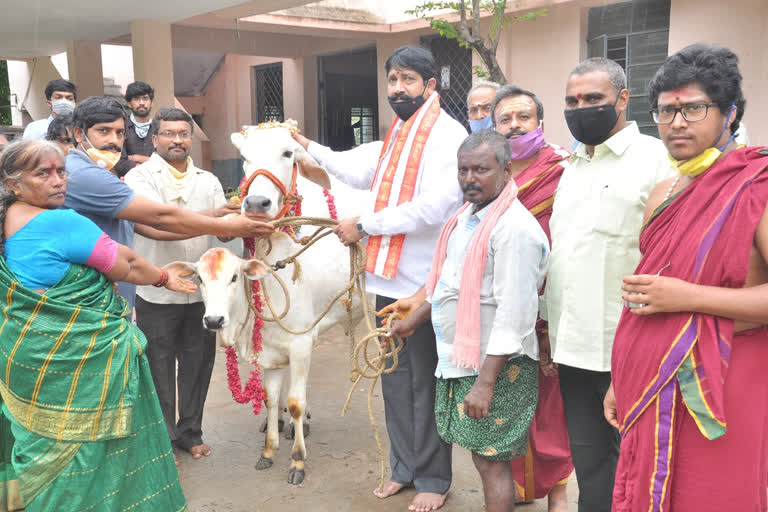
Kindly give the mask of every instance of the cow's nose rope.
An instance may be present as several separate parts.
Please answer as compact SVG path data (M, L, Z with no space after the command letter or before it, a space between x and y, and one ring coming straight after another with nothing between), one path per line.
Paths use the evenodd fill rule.
M346 294L348 297L342 301L351 317L353 295L358 295L363 308L368 334L352 345L350 379L352 383L341 414L344 415L348 409L354 391L363 378L371 380L367 400L369 419L373 429L380 462L380 488L383 488L385 477L384 453L373 409L373 394L377 381L381 376L395 371L399 361L399 354L403 347L403 340L398 336L388 336L391 324L397 315L393 312L384 321L382 327L377 328L372 320L373 309L367 301L365 281L366 253L364 246L359 242L349 246L350 264L350 278L346 286L330 300L324 309L307 328L293 330L282 321L290 309L290 297L285 283L276 271L290 264L298 265L297 258L319 240L332 233L332 228L338 224L337 220L326 218L297 216L299 217L285 217L269 222L277 229L289 226L296 228L306 225L319 227L311 235L299 238L289 232L294 241L303 246L296 253L275 263L270 268L270 274L277 280L283 291L285 298L285 306L278 316L267 293L262 278L261 291L264 301L272 314L269 318L255 309L252 300L247 300L252 313L264 321L276 322L285 331L294 334L304 334L310 331L323 319L338 300ZM269 252L265 246L263 254L257 254L256 258L262 258ZM250 298L251 289L246 286L246 292ZM375 343L375 350L370 350L371 342ZM377 352L376 357L370 357L370 352Z

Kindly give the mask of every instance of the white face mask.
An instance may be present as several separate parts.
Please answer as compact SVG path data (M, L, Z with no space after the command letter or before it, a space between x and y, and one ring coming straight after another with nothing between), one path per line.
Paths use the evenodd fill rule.
M58 116L72 114L75 108L75 103L65 99L59 99L51 102L51 108L53 112Z

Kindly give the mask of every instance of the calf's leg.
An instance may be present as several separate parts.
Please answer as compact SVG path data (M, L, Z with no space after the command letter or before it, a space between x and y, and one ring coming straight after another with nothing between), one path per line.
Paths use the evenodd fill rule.
M294 344L294 348L291 353L290 360L290 390L288 396L288 410L293 420L295 431L295 437L291 452L291 461L288 480L291 484L297 485L303 482L305 475L306 448L305 444L303 424L307 406L306 395L306 388L310 364L312 344L311 338Z
M279 444L278 422L279 418L279 409L281 385L283 379L284 369L270 369L264 368L264 384L267 397L266 403L267 415L267 425L265 439L265 445L260 459L255 467L258 471L271 467L274 463L274 454L278 448Z

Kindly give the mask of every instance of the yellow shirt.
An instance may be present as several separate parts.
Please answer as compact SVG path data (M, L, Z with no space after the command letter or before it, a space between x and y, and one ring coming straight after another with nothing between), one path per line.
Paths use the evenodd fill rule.
M668 152L660 140L640 133L635 122L631 122L623 129L595 148L594 155L590 158L583 143L578 146L564 172L556 192L550 224L552 249L545 296L541 300L541 316L549 321L549 331L555 362L592 371L609 371L613 339L623 304L621 297L622 278L633 273L641 257L638 247L644 211L650 193L656 184L674 174L667 156Z

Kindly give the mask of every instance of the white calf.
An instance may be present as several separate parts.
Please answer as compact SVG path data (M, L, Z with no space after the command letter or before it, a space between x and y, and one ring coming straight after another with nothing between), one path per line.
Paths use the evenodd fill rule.
M308 176L317 182L332 183L340 218L355 214L365 197L330 179L318 165L290 136L288 129L279 127L269 129L246 127L243 131L232 135L232 141L245 159L244 168L247 178L256 172L243 201L243 210L263 216L266 221L275 218L284 206L284 190L290 193L291 183L296 175L298 193L303 197L302 215L328 218L328 208L320 186L304 178ZM273 465L274 453L279 444L278 423L281 402L286 403L294 423L295 433L288 481L293 484L301 484L305 475L304 462L306 458L303 423L307 409L306 391L312 348L319 334L336 324L347 321L347 312L341 304L336 304L325 318L311 331L302 335L291 335L272 322L266 322L263 331L263 349L258 359L264 371L263 381L266 394L267 428L264 448L256 469L265 469ZM277 312L283 311L285 303L284 293L274 278L266 275L264 264L270 265L295 253L300 247L284 233L275 233L268 240L272 250L262 260L243 260L224 249L212 249L189 267L199 275L205 308L204 326L216 332L220 346L236 346L239 356L250 361L253 317L250 313L242 279L260 279ZM296 282L292 281L293 266L277 271L288 287L291 307L283 322L294 330L304 329L324 309L333 296L345 286L349 278L349 260L347 249L332 235L320 240L298 258L302 273ZM353 302L354 324L362 318L359 299ZM286 400L280 400L284 381L290 383Z

